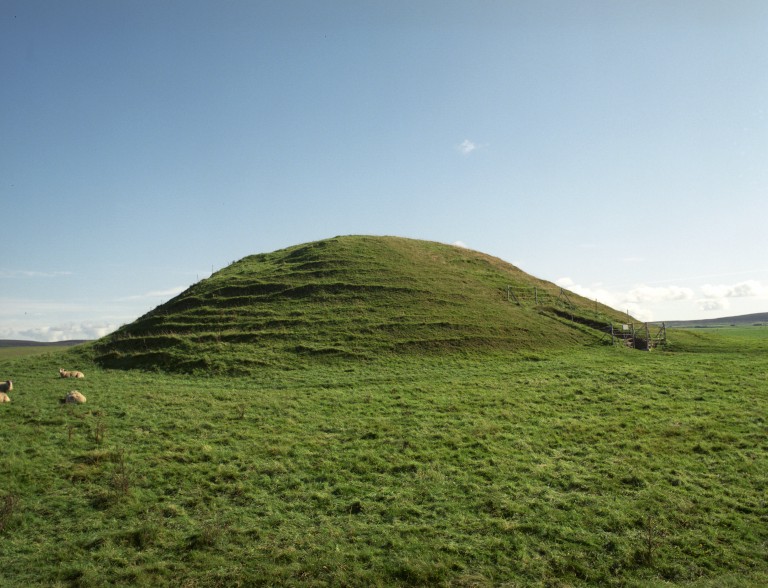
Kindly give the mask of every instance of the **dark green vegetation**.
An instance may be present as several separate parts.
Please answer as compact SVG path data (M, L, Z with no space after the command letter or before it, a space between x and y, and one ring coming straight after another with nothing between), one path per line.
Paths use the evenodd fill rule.
M148 335L154 317L189 318L183 296L125 329L116 339L39 356L0 360L0 379L14 379L13 403L0 406L0 586L501 586L765 586L768 582L768 329L675 332L667 351L642 352L608 345L586 322L594 308L574 309L575 324L556 305L513 305L476 282L498 262L457 249L475 277L466 280L466 314L448 293L422 297L423 308L402 296L389 313L373 308L370 324L401 324L403 330L371 329L364 338L342 336L364 326L365 304L339 288L352 307L346 320L332 295L304 297L295 311L316 315L325 335L312 331L308 322L296 322L309 351L296 349L287 326L283 337L260 337L249 351L240 343L199 340L205 332L216 333L214 323ZM159 370L158 357L140 347L111 347L116 340L156 344L150 337L176 337L186 354L169 344L161 361L181 360L195 375ZM221 308L207 303L195 308L221 318L221 337L236 330ZM74 388L89 397L86 405L66 407L57 401ZM283 292L273 299L275 316L284 316L292 301ZM60 380L57 368L84 370L86 380ZM517 319L525 334L516 335L510 326L492 326L499 317ZM109 361L146 366L150 371L104 368ZM435 321L472 327L463 341L461 328L430 327ZM485 318L473 296L486 296L489 318ZM434 244L438 260L451 264L446 248ZM220 293L219 274L202 284ZM428 290L414 278L412 296ZM271 307L254 295L259 313ZM356 239L332 241L352 246Z
M625 315L569 292L564 298L557 286L530 276L502 260L473 251L437 243L390 237L338 237L270 253L247 257L222 270L95 345L96 359L104 367L138 367L190 372L245 374L270 366L290 367L330 356L373 360L383 354L482 349L488 351L571 347L575 344L592 344L605 335L592 327L604 327L608 320L626 321ZM508 300L507 286L514 287Z

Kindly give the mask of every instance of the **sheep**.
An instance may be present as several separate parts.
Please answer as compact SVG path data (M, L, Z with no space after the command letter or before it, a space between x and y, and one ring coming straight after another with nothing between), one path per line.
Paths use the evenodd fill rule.
M6 403L11 402L11 400L9 396L5 393L4 392L0 392L0 403Z
M7 381L0 383L0 393L5 393L9 392L13 390L13 383L11 380L7 380Z
M86 398L83 394L76 390L70 391L62 402L63 403L72 403L81 404L86 402Z
M59 370L59 374L61 378L76 378L81 379L85 377L83 373L79 371L68 371L61 368Z

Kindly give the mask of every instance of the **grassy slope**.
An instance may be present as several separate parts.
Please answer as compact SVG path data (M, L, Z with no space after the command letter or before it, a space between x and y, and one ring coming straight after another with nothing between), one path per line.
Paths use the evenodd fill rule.
M402 354L364 362L319 362L292 371L264 367L256 377L194 377L90 368L79 351L0 362L0 373L16 381L13 404L0 406L0 480L0 586L142 586L365 585L524 586L634 585L763 586L768 582L768 512L765 499L768 480L768 338L695 334L677 339L678 352L648 353L604 347L511 354L498 351L418 357ZM88 405L60 407L57 400L75 385L89 397ZM76 383L55 376L59 366L86 369L87 379Z
M535 278L498 259L477 252L437 243L390 237L351 237L335 238L241 259L93 347L98 361L108 367L158 367L188 372L200 370L243 374L270 365L292 366L323 357L376 358L383 353L455 349L516 350L567 347L597 341L603 334L558 316L555 312L605 324L607 315L619 321L623 315L570 293L575 309L565 308L556 286ZM506 286L516 286L518 296L528 296L522 305L507 301ZM539 306L533 304L533 286L538 287Z

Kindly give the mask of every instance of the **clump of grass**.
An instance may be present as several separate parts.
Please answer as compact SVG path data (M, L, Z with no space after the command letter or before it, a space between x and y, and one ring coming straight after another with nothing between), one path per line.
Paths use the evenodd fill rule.
M13 517L19 507L20 501L18 495L11 493L7 493L0 498L0 533L4 532L10 525Z
M104 441L106 434L107 429L106 425L103 420L98 420L93 430L93 439L96 444L101 445Z
M111 487L117 496L126 496L130 493L132 480L132 476L126 463L124 449L120 449L116 454L115 469L111 479Z
M212 518L204 521L199 527L198 530L189 537L187 541L187 546L190 550L210 548L214 547L221 539L228 528L228 525L224 524L217 518Z

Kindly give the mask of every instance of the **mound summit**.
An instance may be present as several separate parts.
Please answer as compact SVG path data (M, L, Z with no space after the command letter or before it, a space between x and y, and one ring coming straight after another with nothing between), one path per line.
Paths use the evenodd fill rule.
M262 366L292 367L321 358L374 358L386 353L517 351L558 348L595 343L604 337L600 328L610 320L621 321L625 315L534 277L497 258L468 249L433 242L395 237L342 236L243 258L194 285L176 297L92 345L96 361L105 367L155 369L182 372L205 370L226 373L248 373Z

